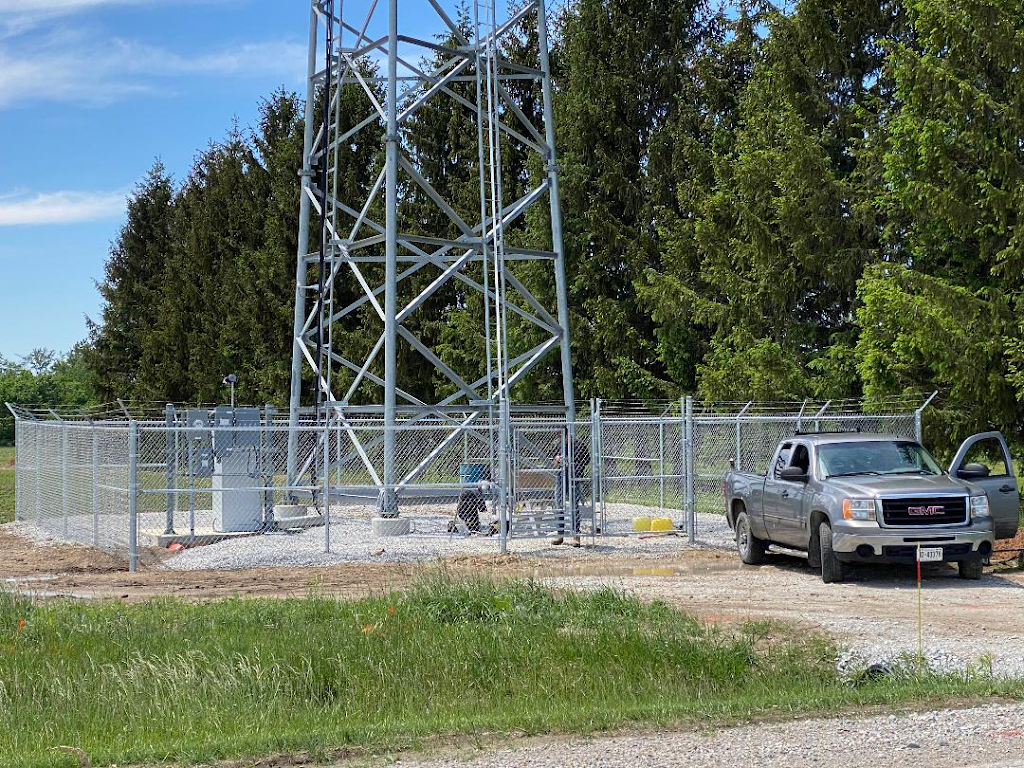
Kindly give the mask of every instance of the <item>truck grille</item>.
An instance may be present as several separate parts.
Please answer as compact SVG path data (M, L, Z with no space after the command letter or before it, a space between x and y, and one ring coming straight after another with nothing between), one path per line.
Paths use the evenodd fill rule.
M938 497L889 499L882 499L883 520L885 524L899 526L918 526L964 524L967 522L967 498L962 496Z

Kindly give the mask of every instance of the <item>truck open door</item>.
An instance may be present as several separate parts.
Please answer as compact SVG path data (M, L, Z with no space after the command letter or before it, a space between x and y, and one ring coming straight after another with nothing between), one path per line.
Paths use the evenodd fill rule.
M968 437L955 454L949 469L951 475L968 481L984 489L987 494L997 539L1011 538L1016 535L1020 518L1020 499L1017 480L1014 474L1013 465L1007 444L1000 432L985 432Z

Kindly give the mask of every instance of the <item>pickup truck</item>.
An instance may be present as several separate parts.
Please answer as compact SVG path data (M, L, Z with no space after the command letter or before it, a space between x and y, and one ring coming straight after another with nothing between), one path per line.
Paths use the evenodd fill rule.
M1014 537L1020 520L1020 498L1007 443L998 431L971 436L958 450L948 470L943 470L919 442L884 434L834 433L799 433L780 441L765 475L732 470L726 474L723 485L727 519L734 533L739 556L745 564L763 563L768 546L807 551L810 566L818 568L825 583L843 581L846 562L957 561L961 578L978 579L997 539Z

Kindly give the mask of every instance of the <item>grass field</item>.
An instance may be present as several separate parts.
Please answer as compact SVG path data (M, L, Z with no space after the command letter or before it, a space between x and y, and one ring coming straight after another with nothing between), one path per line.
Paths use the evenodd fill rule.
M779 716L865 704L986 695L1024 696L1021 684L962 678L887 679L850 687L834 678L831 644L793 629L756 623L724 630L708 627L660 603L646 605L612 591L556 596L529 582L452 582L441 575L427 578L407 594L345 603L316 597L277 600L230 600L200 604L163 600L136 604L45 602L0 597L0 764L7 766L74 766L77 759L51 750L59 744L83 748L96 766L172 761L187 763L305 750L322 759L341 749L413 747L425 737L490 732L594 731L633 722L713 724L758 715Z
M15 505L15 495L14 446L0 446L0 524L13 520Z

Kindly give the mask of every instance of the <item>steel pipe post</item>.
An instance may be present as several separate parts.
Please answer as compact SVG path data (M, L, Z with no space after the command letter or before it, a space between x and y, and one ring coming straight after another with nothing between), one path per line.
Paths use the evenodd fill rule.
M135 572L137 568L138 554L137 548L138 530L137 510L138 494L137 469L138 459L138 423L134 420L130 420L128 427L128 489L128 528L129 572Z
M176 435L173 428L175 424L175 410L173 404L167 403L165 409L165 422L167 429L165 435L165 450L166 470L165 474L166 506L165 535L174 535L174 515L176 502L175 481L177 456L176 443Z
M397 241L399 138L398 131L398 0L389 0L388 12L387 111L385 174L385 292L384 313L385 337L384 346L385 364L384 387L384 450L383 487L381 503L382 517L396 517L398 513L397 495L395 490L396 470L396 433L397 339Z
M537 0L537 24L539 63L542 74L542 94L547 158L546 169L549 188L552 248L555 255L554 264L557 309L560 328L560 352L563 392L567 422L575 421L575 408L569 328L569 318L565 261L560 202L560 186L556 152L550 62L548 44L546 5L545 0Z
M68 466L68 425L62 422L61 427L62 497L63 531L66 537L69 532L69 489Z
M685 400L685 409L687 470L686 477L686 490L688 517L688 536L690 545L695 543L696 510L695 495L695 477L696 473L695 462L695 438L693 400L692 396L687 396Z
M92 458L92 505L93 527L93 547L99 547L99 490L100 481L99 444L99 437L95 426L93 425L91 430Z
M313 173L311 157L314 134L314 121L316 94L316 67L318 22L316 8L318 0L311 0L310 9L307 67L306 95L304 111L303 161L300 177L299 222L295 282L292 356L289 407L289 429L287 456L287 486L297 485L298 453L298 428L301 403L302 373L305 357L304 350L303 330L306 314L306 281L308 272L305 260L308 252L310 207L309 186Z

